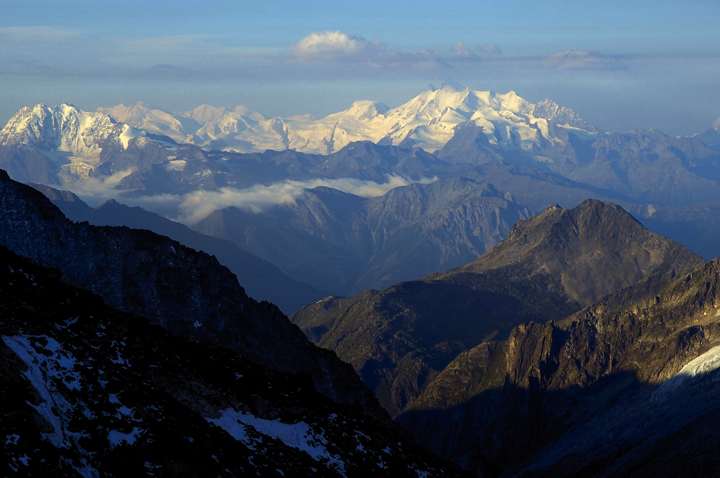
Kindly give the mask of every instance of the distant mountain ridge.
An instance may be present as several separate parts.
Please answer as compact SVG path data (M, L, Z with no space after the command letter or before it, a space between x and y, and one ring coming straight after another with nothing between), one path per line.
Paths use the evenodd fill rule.
M215 212L194 226L199 231L237 243L240 247L273 262L291 276L338 295L351 293L367 288L377 288L461 265L478 256L501 240L517 220L528 217L530 212L499 192L490 184L466 178L438 179L430 184L416 184L396 188L379 197L364 198L327 188L308 189L291 203L268 208L259 214L235 208L227 208Z
M562 142L557 128L570 128L588 131L594 130L577 113L550 100L532 103L522 98L513 91L502 94L489 91L453 88L449 85L425 91L395 108L389 108L379 103L365 100L355 101L348 109L316 119L306 116L296 116L285 118L269 118L240 106L229 108L202 105L188 112L176 115L149 108L140 103L130 106L121 105L100 109L119 121L156 133L165 134L180 142L190 142L204 147L242 152L291 149L309 153L329 154L338 151L351 142L367 141L418 146L431 152L441 148L452 136L456 127L466 122L476 124L483 129L490 143L529 150L541 144Z
M499 192L534 213L555 202L570 208L591 197L618 203L658 230L683 241L708 258L720 254L720 229L714 217L720 206L720 133L715 129L680 138L657 131L606 132L595 130L571 110L548 101L530 103L519 96L445 87L424 92L405 104L391 110L367 101L355 102L351 108L325 122L298 116L298 131L312 135L291 144L288 124L271 123L245 108L199 107L184 115L172 115L140 105L113 107L111 113L141 127L117 121L107 111L91 113L64 105L53 108L42 105L24 108L1 130L0 164L14 179L70 190L85 197L116 198L122 202L140 204L168 217L194 222L200 219L193 211L181 210L189 196L209 193L217 199L217 211L231 205L258 212L258 208L237 203L233 198L252 196L252 188L285 188L291 180L294 188L311 188L331 179L354 182L360 191L369 191L363 186L399 185L462 177L493 184ZM257 148L276 147L281 150L244 153L224 151L227 136L238 130L256 140ZM385 120L399 114L392 138L373 133L385 129ZM212 135L214 143L192 139L195 132L210 124L202 135ZM333 143L331 155L299 152L312 142L314 150L328 152L327 145ZM363 132L359 136L343 133L344 127ZM240 136L244 148L251 144ZM372 122L371 130L362 129Z

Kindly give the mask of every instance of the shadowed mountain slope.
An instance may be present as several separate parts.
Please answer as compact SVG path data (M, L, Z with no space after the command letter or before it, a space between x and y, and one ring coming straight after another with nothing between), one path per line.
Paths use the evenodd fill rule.
M504 337L516 324L532 321L540 323L570 314L608 294L651 276L671 277L700 264L702 260L682 246L650 232L620 207L589 199L572 210L553 206L536 217L517 223L507 239L483 256L467 265L447 273L432 275L421 281L405 282L381 291L368 291L350 298L332 298L311 305L297 313L293 320L319 345L334 351L344 360L352 364L391 414L400 413L457 354L485 340Z
M340 405L317 393L307 376L280 373L263 367L230 350L173 335L143 319L110 308L98 296L63 283L59 272L37 266L0 246L0 438L0 476L36 477L163 476L173 477L315 476L446 476L455 472L408 443L387 420L367 416L357 407Z
M272 264L243 250L231 242L201 234L184 225L138 207L130 207L113 200L107 202L96 208L91 208L73 193L56 190L47 186L31 185L42 192L70 219L77 222L85 221L98 226L124 226L136 229L144 229L166 236L194 249L200 250L214 256L234 273L249 295L255 298L269 301L277 305L286 313L291 313L325 295L304 283L293 280Z
M542 324L530 323L515 327L506 340L484 342L461 354L442 371L399 419L429 446L482 475L573 476L709 476L717 474L720 466L714 452L720 444L720 436L707 427L720 413L718 374L720 350L720 265L716 260L671 280L651 279L611 295L565 319Z
M247 296L234 275L214 258L151 232L120 227L98 227L70 221L44 196L33 188L13 181L4 172L0 176L0 243L14 252L46 266L58 269L66 281L100 295L108 304L127 312L143 316L175 333L225 345L262 364L280 371L311 374L318 390L338 402L360 404L370 411L378 409L374 400L349 366L338 359L333 353L314 347L292 323L273 304L256 301Z

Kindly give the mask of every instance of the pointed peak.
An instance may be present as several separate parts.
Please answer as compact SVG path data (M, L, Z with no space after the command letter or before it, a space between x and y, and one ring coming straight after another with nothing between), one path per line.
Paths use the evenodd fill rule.
M376 116L384 114L388 111L388 107L381 103L369 100L358 100L353 102L349 108L343 112L359 119L370 119Z
M250 108L244 105L240 104L233 106L232 112L237 114L244 115L255 113Z

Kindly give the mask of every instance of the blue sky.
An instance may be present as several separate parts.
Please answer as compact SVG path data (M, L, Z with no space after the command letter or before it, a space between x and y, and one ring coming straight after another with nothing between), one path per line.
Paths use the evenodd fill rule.
M23 104L69 102L85 108L138 101L172 111L181 111L201 103L229 105L241 103L267 114L285 115L309 112L318 115L341 109L354 99L368 98L396 105L431 85L451 82L476 88L504 91L512 89L532 100L548 97L575 109L596 125L607 129L658 128L681 135L707 128L720 114L720 27L720 4L717 0L572 2L548 0L536 1L288 1L65 1L0 0L0 122Z

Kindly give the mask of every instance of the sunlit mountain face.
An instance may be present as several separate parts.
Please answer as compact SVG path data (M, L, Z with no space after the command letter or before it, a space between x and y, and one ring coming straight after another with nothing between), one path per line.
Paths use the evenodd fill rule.
M720 439L720 218L720 54L720 3L703 1L572 4L563 1L527 2L324 2L125 2L98 8L93 2L6 1L0 19L0 404L0 476L295 477L497 477L718 476Z

